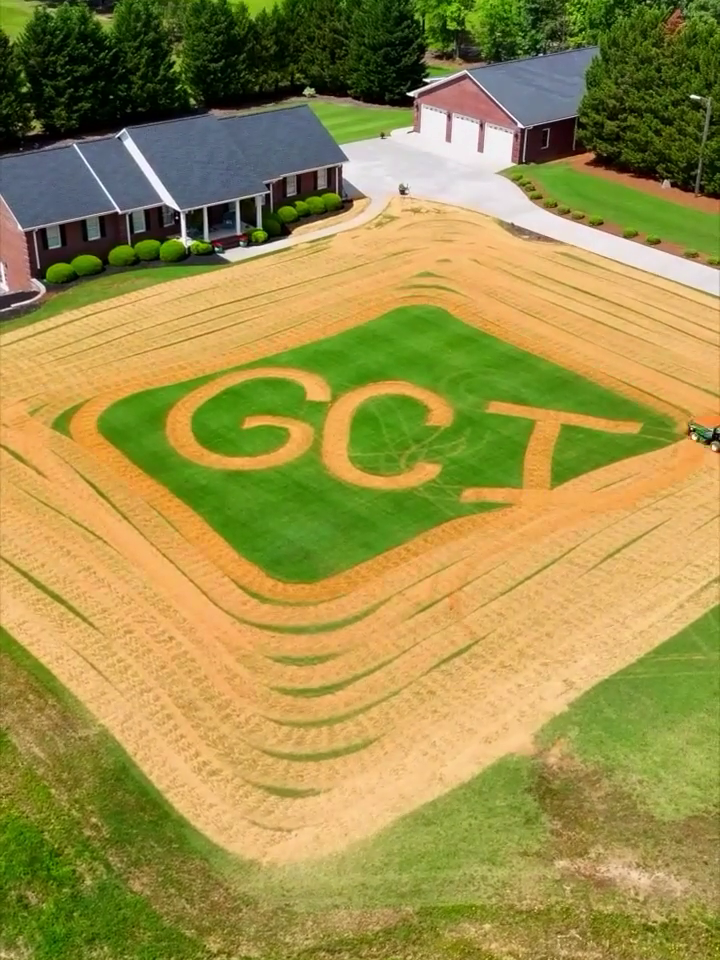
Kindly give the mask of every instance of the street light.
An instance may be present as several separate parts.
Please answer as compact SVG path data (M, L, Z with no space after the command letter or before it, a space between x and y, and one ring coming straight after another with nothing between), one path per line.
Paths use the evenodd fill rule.
M712 98L706 97L695 94L691 94L690 99L704 104L706 108L704 126L700 149L699 161L698 166L695 187L695 196L699 196L700 192L703 160L704 153L709 131L712 109Z

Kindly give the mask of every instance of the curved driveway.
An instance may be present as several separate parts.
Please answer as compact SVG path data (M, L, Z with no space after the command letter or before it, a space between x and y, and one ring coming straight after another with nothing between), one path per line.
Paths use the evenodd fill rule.
M403 130L396 130L388 140L373 139L342 145L350 161L344 165L344 175L347 181L375 201L395 195L400 182L408 183L412 195L473 209L555 239L715 295L720 297L720 270L620 238L547 212L530 201L521 190L481 159L464 161L454 157L442 147L424 143L419 135Z

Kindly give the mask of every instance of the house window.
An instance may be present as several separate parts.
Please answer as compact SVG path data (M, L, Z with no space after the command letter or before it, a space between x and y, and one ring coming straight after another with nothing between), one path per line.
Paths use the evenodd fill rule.
M89 241L93 241L101 238L102 235L100 221L99 217L95 216L95 217L86 218L84 222L85 230L85 238Z
M285 178L286 188L286 196L288 197L297 196L297 175L291 175Z
M542 137L541 148L545 149L549 147L550 137L550 128L542 128Z
M135 234L146 232L146 218L144 209L131 212L131 223L132 233Z
M317 172L317 189L326 189L328 180L327 173L327 168L320 168Z
M161 209L162 223L162 227L170 227L174 225L175 219L175 211L171 208L165 205L163 205Z
M61 229L59 225L53 225L45 228L45 240L47 249L56 249L62 247L63 243L62 238Z

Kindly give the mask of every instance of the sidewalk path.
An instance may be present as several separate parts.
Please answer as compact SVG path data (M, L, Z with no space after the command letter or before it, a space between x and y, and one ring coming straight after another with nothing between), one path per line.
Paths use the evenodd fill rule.
M237 248L224 254L228 261L237 262L272 253L295 245L356 228L377 216L396 193L399 182L409 183L411 195L472 209L554 239L720 297L720 271L705 265L686 260L567 220L537 207L510 180L497 174L497 167L473 160L464 161L454 157L443 145L425 144L419 136L406 130L395 130L390 138L359 141L342 146L350 161L344 167L344 177L359 191L373 199L364 213L337 226L329 225L314 232L284 239L265 247Z

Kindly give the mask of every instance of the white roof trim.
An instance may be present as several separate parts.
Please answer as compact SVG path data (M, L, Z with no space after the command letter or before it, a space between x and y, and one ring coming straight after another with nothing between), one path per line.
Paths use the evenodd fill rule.
M78 143L73 143L74 148L96 181L115 208L117 212L121 212L119 207L94 170L79 148Z
M215 201L211 203L203 204L197 206L185 208L177 208L177 212L188 213L197 210L213 207L249 199L254 199L259 196L264 197L269 193L269 189L256 194L252 194L241 197L232 197L222 201Z
M24 232L35 231L55 226L63 226L70 223L78 223L96 217L98 218L108 216L113 216L119 213L114 209L103 213L91 214L81 217L35 225L30 227L23 227Z
M503 104L490 94L488 90L468 71L465 70L461 73L452 75L446 78L442 78L441 83L446 83L461 76L466 76L508 116L520 129L524 129L525 125L520 122L516 117L511 114ZM411 91L409 95L413 96L421 93L439 85L439 83L431 83L416 91Z
M409 91L407 95L413 97L429 88L441 85L464 75L469 75L468 71L465 69L443 77L435 78L421 87L415 90Z
M299 171L289 172L279 177L264 180L265 183L276 183L291 176L298 176L306 173L315 172L323 169L328 170L334 169L342 166L342 163L333 163L328 165L304 169Z

